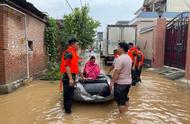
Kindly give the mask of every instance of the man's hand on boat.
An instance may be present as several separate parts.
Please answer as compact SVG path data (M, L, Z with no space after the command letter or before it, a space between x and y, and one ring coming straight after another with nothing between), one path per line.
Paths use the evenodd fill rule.
M88 79L84 77L86 76L83 75L83 73L81 73L80 76L82 80L86 81Z
M69 82L69 86L74 86L75 83L73 79L70 79Z
M113 84L112 80L109 86L110 91L112 91L114 83Z

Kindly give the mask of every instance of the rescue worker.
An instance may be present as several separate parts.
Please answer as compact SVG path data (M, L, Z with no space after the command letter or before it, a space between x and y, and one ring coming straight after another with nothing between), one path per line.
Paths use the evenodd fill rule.
M136 71L137 75L137 81L139 82L140 81L141 83L141 77L140 79L142 69L144 62L144 55L140 49L141 48L137 47L138 50L137 61Z
M60 68L60 72L62 75L62 80L64 92L63 91L64 101L64 108L66 113L70 113L72 112L71 109L73 101L74 91L74 86L76 82L76 78L79 72L79 67L78 65L79 61L79 57L77 51L79 48L79 47L78 43L76 39L71 39L70 41L69 39L69 44L68 49L67 49L63 52L61 64Z
M135 46L134 48L134 44L132 43L133 42L129 43L129 49L127 53L130 57L132 60L132 71L131 69L132 73L131 71L132 79L132 85L135 86L138 81L137 80L137 75L136 68L137 60L138 50Z

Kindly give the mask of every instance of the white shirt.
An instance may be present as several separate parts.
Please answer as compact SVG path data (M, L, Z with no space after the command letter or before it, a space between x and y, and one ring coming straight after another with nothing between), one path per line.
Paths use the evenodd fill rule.
M120 72L118 80L116 80L116 83L119 84L131 84L132 82L131 73L132 61L129 55L128 54L124 54L120 56L115 60L114 68L115 66L115 69L120 70Z

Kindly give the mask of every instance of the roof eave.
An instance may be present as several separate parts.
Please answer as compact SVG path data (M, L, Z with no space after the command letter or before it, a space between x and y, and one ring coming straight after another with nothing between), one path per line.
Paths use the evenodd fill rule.
M35 18L44 23L47 23L47 18L46 17L48 16L44 16L44 18L41 18L29 11L23 8L12 2L8 0L3 0L3 3L11 6L29 15ZM44 13L44 15L45 15L45 14Z

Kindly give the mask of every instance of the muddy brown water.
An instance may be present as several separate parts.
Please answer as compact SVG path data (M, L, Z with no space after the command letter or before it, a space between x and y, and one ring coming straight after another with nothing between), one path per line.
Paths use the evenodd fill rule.
M62 108L62 96L59 91L59 82L52 83L48 81L36 81L21 88L15 92L7 95L0 96L0 124L190 124L190 89L187 88L187 85L179 82L176 82L165 79L160 75L150 73L145 71L142 77L143 83L137 86L132 88L129 95L130 97L130 105L127 111L123 115L119 115L117 109L116 105L114 101L99 104L79 103L75 102L73 105L73 112L70 116L65 114Z

